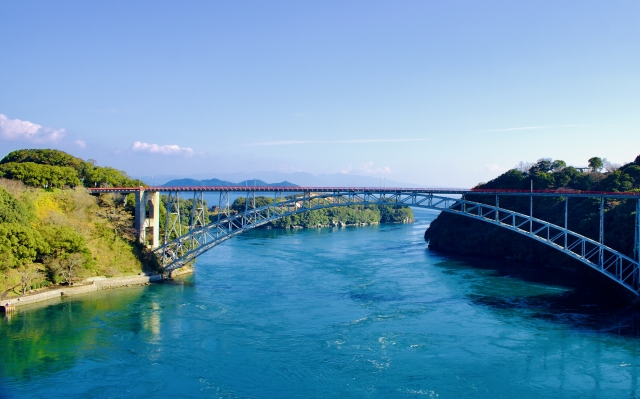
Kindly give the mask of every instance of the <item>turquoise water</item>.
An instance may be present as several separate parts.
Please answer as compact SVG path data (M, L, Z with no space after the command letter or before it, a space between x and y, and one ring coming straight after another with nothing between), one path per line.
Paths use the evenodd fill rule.
M640 397L639 375L640 355L636 313L623 305L599 300L599 286L567 281L576 277L569 273L548 273L521 265L500 265L437 254L428 250L422 236L434 213L416 211L418 223L340 229L251 231L226 242L198 260L196 274L170 284L110 291L68 300L52 306L26 309L0 322L0 398L328 398L437 398Z

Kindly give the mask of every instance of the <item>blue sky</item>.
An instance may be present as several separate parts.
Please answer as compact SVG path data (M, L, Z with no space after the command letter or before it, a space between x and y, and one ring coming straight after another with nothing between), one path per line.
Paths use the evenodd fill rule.
M468 187L487 180L519 163L549 156L579 166L595 155L619 164L634 160L640 150L640 1L527 1L371 1L167 2L3 1L0 5L0 79L0 155L17 148L54 147L128 171L132 175L174 174L183 175L265 171L360 174L425 185Z

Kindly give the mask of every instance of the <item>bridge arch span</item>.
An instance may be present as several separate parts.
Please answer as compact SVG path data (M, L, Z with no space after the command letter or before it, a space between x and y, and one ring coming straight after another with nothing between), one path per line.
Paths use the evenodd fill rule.
M203 217L195 216L203 209L197 207L194 201L191 229L185 235L175 229L177 224L169 220L171 209L179 211L176 191L174 203L170 192L167 219L167 226L173 226L173 233L177 238L153 250L165 271L170 272L184 265L228 239L247 230L267 224L278 219L296 214L325 208L356 205L396 205L447 212L483 221L518 233L556 249L594 269L636 295L640 295L639 278L639 266L637 261L599 242L578 234L563 227L520 213L493 205L489 205L460 198L452 198L434 194L430 192L379 190L346 190L340 191L315 193L307 192L292 198L287 198L276 195L273 203L260 207L249 207L250 197L245 201L245 213L230 214L227 196L226 207L220 207L216 222L206 223Z

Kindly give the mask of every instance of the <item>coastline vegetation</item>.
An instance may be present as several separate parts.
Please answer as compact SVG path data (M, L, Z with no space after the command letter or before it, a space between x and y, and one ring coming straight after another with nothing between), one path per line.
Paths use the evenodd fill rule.
M140 246L135 243L133 231L133 207L132 198L109 194L98 197L89 195L83 186L100 186L117 185L140 186L142 182L132 179L123 172L112 168L95 166L95 161L85 161L58 150L17 150L0 159L0 300L9 295L23 294L30 290L58 284L70 284L87 277L103 275L108 277L135 274L156 266L146 258Z
M480 221L463 216L442 212L430 225L424 236L431 249L462 255L482 256L499 259L506 259L557 267L577 267L577 261L541 243L536 242L517 233ZM640 192L640 155L635 160L622 166L613 165L598 157L589 159L589 167L581 170L567 165L562 160L540 159L534 164L522 163L489 182L478 184L477 189L513 189L530 190L532 182L535 190L558 189L584 191ZM605 199L604 226L604 244L629 256L634 256L634 228L636 200ZM569 198L568 229L595 240L599 239L599 218L600 200L596 198ZM558 225L564 226L564 197L533 197L533 216ZM500 207L529 214L529 197L504 196L500 198ZM494 205L494 196L472 194L467 196L469 200Z
M305 228L370 224L389 223L406 223L414 221L414 216L411 208L403 206L379 205L352 205L350 206L344 206L320 209L288 216L282 218L265 225L265 227L278 228ZM245 197L238 197L230 207L233 212L240 213L244 212L245 206ZM261 196L255 198L255 207L261 207L273 203L273 198Z

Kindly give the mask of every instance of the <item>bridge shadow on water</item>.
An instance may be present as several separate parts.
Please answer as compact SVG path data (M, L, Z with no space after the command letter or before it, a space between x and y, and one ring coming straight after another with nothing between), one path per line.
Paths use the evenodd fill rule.
M462 265L470 267L492 279L512 279L520 285L530 285L548 288L540 290L531 290L529 295L472 284L470 289L465 296L471 303L499 311L506 311L510 310L526 312L529 317L567 326L574 329L597 333L628 337L640 338L640 302L629 293L597 272L586 268L573 270L516 262L499 261L448 255L449 260L436 264L449 272L453 272Z

